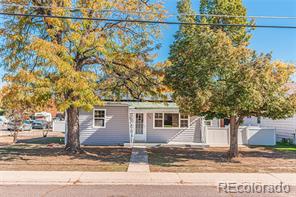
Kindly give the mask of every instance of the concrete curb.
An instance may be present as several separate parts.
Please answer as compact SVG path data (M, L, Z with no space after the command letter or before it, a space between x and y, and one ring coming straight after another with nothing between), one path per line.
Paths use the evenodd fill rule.
M281 182L292 186L296 186L296 173L140 173L118 172L55 172L57 171L49 172L23 171L0 171L0 185L188 185L211 186L217 186L219 182L251 183L268 184L278 184Z

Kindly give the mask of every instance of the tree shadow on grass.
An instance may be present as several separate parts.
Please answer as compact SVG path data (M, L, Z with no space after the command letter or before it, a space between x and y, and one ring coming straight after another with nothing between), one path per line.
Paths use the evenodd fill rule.
M161 147L159 148L152 148L148 149L149 159L149 163L153 165L164 166L172 166L179 167L183 166L182 163L183 162L195 160L200 161L201 166L203 162L209 162L220 163L221 165L226 164L239 164L242 162L238 159L228 160L227 149L224 148L206 149L178 148L167 148ZM240 158L259 159L259 158L282 159L296 159L296 152L283 152L273 151L270 149L262 148L258 148L253 150L252 149L246 150L240 150Z
M23 144L64 144L64 137L39 137L37 138L26 139L18 140L17 142L18 144L22 143Z
M26 158L32 158L31 161L35 157L41 158L44 157L54 157L58 160L60 156L68 156L68 159L73 160L79 160L83 163L87 164L87 161L92 161L105 162L117 164L125 164L129 162L131 153L131 149L122 147L83 147L83 153L79 154L70 154L64 150L63 141L60 141L60 137L53 137L49 138L37 138L25 140L20 140L14 145L4 147L0 147L0 162L3 161L29 160Z

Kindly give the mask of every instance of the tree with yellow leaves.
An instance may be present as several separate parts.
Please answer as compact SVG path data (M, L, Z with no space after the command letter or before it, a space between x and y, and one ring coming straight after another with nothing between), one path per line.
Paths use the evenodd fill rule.
M0 102L0 106L5 109L5 114L14 125L13 136L13 142L16 142L19 130L22 128L24 120L28 119L36 110L40 110L48 105L48 100L50 96L47 89L44 89L44 87L49 87L48 83L48 81L38 81L40 80L35 81L35 77L34 73L27 73L21 69L15 76L7 76L5 79L7 83L2 87L0 92L1 94Z
M134 20L161 20L164 16L164 10L162 4L147 0L67 0L52 0L48 1L30 0L26 1L18 0L8 0L7 3L21 4L27 6L10 6L1 8L3 12L29 14L38 16L25 17L17 16L4 19L4 26L1 30L3 41L1 48L1 54L4 60L3 65L15 81L24 78L28 80L24 88L29 84L29 88L39 87L33 93L35 98L54 99L58 108L66 111L68 128L66 145L65 149L72 152L80 152L79 129L79 108L90 110L95 105L102 105L105 98L116 100L125 97L141 99L147 96L159 96L164 87L159 85L161 65L152 65L154 57L153 52L160 47L157 41L159 34L159 27L155 24L133 23L122 21L112 21L103 19L112 18ZM102 18L99 20L82 20L77 18ZM59 17L54 18L49 16L73 17L67 19ZM50 17L39 17L45 15ZM30 102L38 101L34 99Z

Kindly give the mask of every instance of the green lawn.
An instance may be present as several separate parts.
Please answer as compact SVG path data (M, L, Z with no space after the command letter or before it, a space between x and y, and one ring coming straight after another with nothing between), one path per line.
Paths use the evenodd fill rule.
M296 153L296 145L285 143L277 143L277 144L274 148L274 150L281 151L295 151Z

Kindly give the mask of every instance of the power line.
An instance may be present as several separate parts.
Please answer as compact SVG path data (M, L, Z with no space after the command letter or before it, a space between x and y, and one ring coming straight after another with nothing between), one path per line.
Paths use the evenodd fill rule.
M156 15L160 13L154 12L136 11L124 10L104 9L99 9L80 7L71 7L51 6L42 6L26 5L11 3L1 3L0 1L0 5L16 7L36 8L53 9L57 9L74 10L72 11L79 10L84 10L102 12L115 12L129 14L152 14ZM202 14L194 13L196 14L180 13L178 14L170 13L166 15L170 17L175 16L180 16L178 15L185 16L199 16L210 17L229 18L241 18L260 19L291 19L295 20L296 16L250 16L232 15L212 14Z
M48 15L44 15L28 14L16 13L0 12L0 15L15 16L28 17L49 18L69 19L80 20L87 20L100 21L117 22L136 23L157 24L178 25L185 25L206 26L220 26L225 27L223 26L238 27L261 28L269 28L296 29L296 26L290 26L260 25L239 24L228 24L208 23L198 23L180 22L160 21L147 20L127 19L122 19L102 18L98 18L82 17L66 16Z

